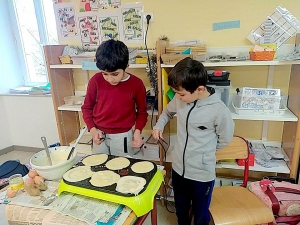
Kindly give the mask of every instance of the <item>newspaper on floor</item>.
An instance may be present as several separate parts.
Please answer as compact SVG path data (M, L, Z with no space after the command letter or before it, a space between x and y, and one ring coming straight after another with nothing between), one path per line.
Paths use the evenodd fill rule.
M46 191L42 191L40 196L31 196L23 191L19 191L15 198L10 199L10 204L18 205L22 206L38 208L54 210L54 211L59 212L65 215L68 215L85 222L89 224L94 224L98 221L102 222L107 223L111 217L115 214L120 205L116 203L109 202L102 200L80 195L64 192L58 197L57 194L57 188L59 184L57 181L45 181L48 187Z
M6 217L9 223L9 224L20 225L28 224L43 225L87 225L90 224L76 219L72 217L50 210L38 208L34 208L15 205L6 205ZM120 225L124 223L131 211L128 207L124 207L119 213L112 218L115 220L110 220L106 223L97 223L103 225Z

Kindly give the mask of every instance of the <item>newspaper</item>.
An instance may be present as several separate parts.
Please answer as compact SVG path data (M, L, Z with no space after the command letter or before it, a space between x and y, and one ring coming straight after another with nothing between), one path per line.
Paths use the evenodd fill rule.
M6 217L9 223L15 225L60 225L87 225L90 224L76 219L72 217L50 210L38 208L34 208L14 205L6 205ZM131 211L128 207L125 207L107 223L97 223L103 225L122 225L127 218Z
M45 181L48 187L46 191L42 191L40 196L32 196L28 195L25 191L19 191L17 195L13 198L9 199L10 200L9 204L19 205L17 206L33 207L37 209L47 209L55 211L65 215L68 215L85 222L88 224L94 224L98 221L103 222L104 224L108 222L111 217L113 217L117 210L119 209L120 205L116 203L109 202L102 200L80 195L64 192L58 197L57 193L58 181Z
M47 185L47 189L46 191L42 191L40 195L38 196L31 196L24 191L25 190L20 190L17 195L13 198L9 199L11 205L12 204L18 205L31 207L48 209L52 209L51 204L57 197L57 190L59 183L58 181L45 181L46 185Z

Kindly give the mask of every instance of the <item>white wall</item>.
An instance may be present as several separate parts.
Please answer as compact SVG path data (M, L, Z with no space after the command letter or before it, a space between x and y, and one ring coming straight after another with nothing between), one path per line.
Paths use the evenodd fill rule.
M9 128L9 123L7 118L6 113L4 106L3 98L4 97L0 96L0 149L3 149L9 147L13 145L12 139Z
M4 109L7 119L3 120L1 116L0 121L1 126L0 130L0 134L5 133L0 136L0 142L7 139L12 141L7 142L7 144L12 145L35 147L42 148L41 136L46 136L48 144L51 144L59 141L58 133L56 123L52 99L50 96L41 96L43 97L35 96L2 96ZM3 121L7 121L6 126L9 130L7 135L6 132L2 132L2 127ZM0 117L1 115L1 105L0 106ZM1 143L0 148L1 150ZM1 98L0 103L1 104Z

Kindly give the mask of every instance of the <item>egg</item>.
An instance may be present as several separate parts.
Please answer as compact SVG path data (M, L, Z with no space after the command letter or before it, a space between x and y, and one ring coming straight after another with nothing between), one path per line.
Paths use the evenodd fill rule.
M32 185L34 184L34 180L32 178L28 178L25 180L25 184Z
M44 182L44 178L39 176L35 176L34 179L33 179L35 184L40 184L38 183Z
M6 192L6 194L8 198L12 198L16 196L18 192L18 190L13 190L10 188L8 188Z
M30 170L28 174L28 176L31 178L35 178L33 177L38 176L38 172L37 174L36 170Z

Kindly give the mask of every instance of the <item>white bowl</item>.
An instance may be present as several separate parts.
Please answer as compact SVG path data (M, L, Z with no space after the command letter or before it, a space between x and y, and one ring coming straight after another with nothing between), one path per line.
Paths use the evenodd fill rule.
M38 152L31 157L30 161L30 165L36 170L38 174L47 180L57 180L62 178L63 174L71 168L75 163L76 154L77 154L76 150L74 150L73 154L69 160L67 160L68 155L72 147L70 146L61 146L57 147L49 148L51 158L53 166L50 166L45 150Z

